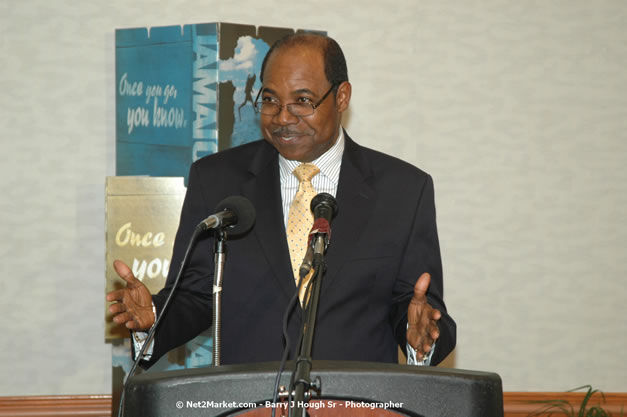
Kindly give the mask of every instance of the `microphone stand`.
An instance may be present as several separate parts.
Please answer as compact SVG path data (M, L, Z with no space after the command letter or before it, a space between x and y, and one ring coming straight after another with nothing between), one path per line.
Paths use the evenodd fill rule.
M322 282L322 277L326 269L326 265L324 257L325 243L325 236L317 235L313 243L314 248L313 267L314 273L311 279L309 292L310 296L305 308L305 319L302 327L303 337L297 357L294 373L294 401L290 402L289 416L302 417L308 416L305 405L305 401L309 401L312 396L314 391L320 392L321 388L321 382L318 377L312 382L311 377L312 358L311 354L321 286ZM307 300L307 295L303 298Z
M221 297L224 266L226 258L226 242L227 234L224 228L218 228L215 233L214 254L214 270L213 301L212 305L213 313L213 366L219 366L221 361L221 310Z

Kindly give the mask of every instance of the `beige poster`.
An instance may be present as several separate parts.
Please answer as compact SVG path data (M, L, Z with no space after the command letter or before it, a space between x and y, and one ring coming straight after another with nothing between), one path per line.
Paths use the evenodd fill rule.
M164 286L169 269L174 239L185 194L185 188L182 177L108 177L106 181L106 293L124 285L124 281L118 277L113 268L113 261L117 259L124 261L132 270L136 277L144 283L154 295ZM124 327L113 323L107 308L110 303L105 302L105 340L109 340L128 337L130 332Z

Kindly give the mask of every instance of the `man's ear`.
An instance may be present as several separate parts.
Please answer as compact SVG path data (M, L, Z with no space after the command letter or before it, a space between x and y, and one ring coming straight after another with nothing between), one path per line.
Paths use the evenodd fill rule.
M336 102L339 114L343 112L348 108L350 102L352 90L351 84L347 81L340 83L337 89L336 96Z

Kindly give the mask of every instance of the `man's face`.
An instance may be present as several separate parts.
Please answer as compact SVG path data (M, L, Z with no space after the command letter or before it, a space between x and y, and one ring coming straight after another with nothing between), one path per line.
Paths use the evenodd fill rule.
M350 97L350 84L346 81L338 88L337 99L333 91L316 109L312 115L299 117L291 114L284 105L277 116L261 115L261 128L265 139L275 147L281 155L287 159L310 163L333 146L338 135L342 112L347 108ZM262 95L258 100L273 100L283 105L291 103L317 103L332 86L325 77L323 58L319 49L314 46L300 46L285 47L273 53L266 63Z

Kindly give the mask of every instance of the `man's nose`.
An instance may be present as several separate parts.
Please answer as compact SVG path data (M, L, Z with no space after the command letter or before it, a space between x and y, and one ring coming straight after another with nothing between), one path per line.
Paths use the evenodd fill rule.
M288 109L288 105L283 105L280 109L279 113L275 116L278 122L278 124L283 125L289 125L298 123L299 119L299 118L291 113Z

